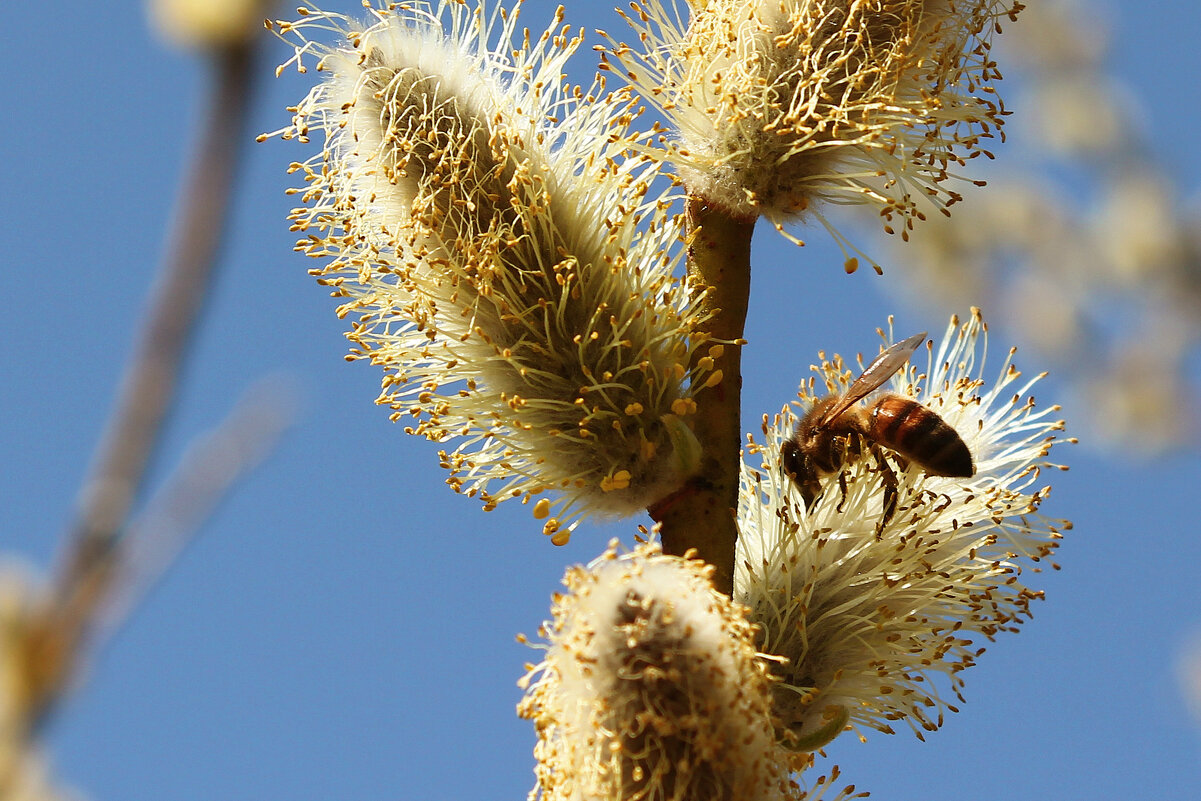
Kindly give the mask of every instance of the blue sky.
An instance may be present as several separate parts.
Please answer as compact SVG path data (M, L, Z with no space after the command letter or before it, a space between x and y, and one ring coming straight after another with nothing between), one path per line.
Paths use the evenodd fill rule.
M374 403L379 377L374 367L344 362L343 327L287 231L286 165L310 153L295 143L252 144L252 133L280 128L307 86L293 74L274 80L271 68L287 54L277 45L265 63L220 272L154 475L160 481L194 437L220 420L241 392L266 373L284 373L294 385L301 417L264 466L243 482L89 668L47 733L57 777L96 801L407 799L522 799L532 784L533 729L514 715L523 663L537 657L514 638L538 630L566 565L593 558L613 535L629 538L634 524L582 528L565 549L550 546L524 507L488 512L447 489L432 445L404 435ZM43 565L51 558L104 421L151 285L207 78L198 60L163 46L149 33L138 2L104 5L67 0L54 5L11 3L5 45L6 157L0 207L8 232L0 321L0 462L10 466L0 487L2 547ZM1067 453L1073 470L1057 480L1047 511L1077 524L1058 555L1063 571L1029 578L1049 596L1023 634L1002 637L967 675L967 705L923 744L906 734L839 740L830 750L846 780L884 800L1183 797L1201 786L1201 728L1185 714L1174 664L1190 639L1201 637L1201 526L1194 506L1201 473L1195 451L1143 462L1095 449L1086 442ZM842 274L839 254L816 229L802 251L764 229L754 241L755 277L744 361L746 429L787 401L818 348L852 352L874 347L874 329L895 313L898 331L941 330L952 310L901 306L903 272ZM1194 50L1201 12L1187 0L1107 7L1115 41L1111 64L1141 105L1149 141L1186 188L1201 186L1201 160L1194 143L1201 119ZM587 27L621 28L605 4L568 3L568 20ZM556 3L528 0L526 21L540 26ZM991 319L995 354L1019 336ZM1053 375L1039 397L1053 399L1063 390ZM583 79L592 55L584 49L575 80ZM1042 369L1032 356L1018 356L1021 367Z

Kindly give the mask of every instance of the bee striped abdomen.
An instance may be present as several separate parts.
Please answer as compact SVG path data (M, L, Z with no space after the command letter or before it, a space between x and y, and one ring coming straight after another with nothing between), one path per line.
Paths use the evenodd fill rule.
M878 400L870 411L870 436L878 442L920 465L931 474L956 477L971 477L975 471L970 451L956 431L934 412L913 400L895 395L886 395Z

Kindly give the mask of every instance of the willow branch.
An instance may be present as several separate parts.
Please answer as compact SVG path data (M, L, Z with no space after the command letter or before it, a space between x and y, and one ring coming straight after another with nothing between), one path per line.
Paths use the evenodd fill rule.
M653 518L661 524L661 537L665 553L680 555L693 548L699 557L715 567L714 584L721 592L732 595L735 546L738 534L736 518L740 465L741 429L740 412L741 376L741 347L750 289L750 244L755 221L733 218L693 196L687 205L692 236L688 254L688 272L700 292L704 292L703 307L711 315L701 332L711 339L732 343L715 350L697 349L693 361L710 356L723 377L717 385L697 395L697 412L692 417L693 431L702 447L702 467L682 492L650 509Z

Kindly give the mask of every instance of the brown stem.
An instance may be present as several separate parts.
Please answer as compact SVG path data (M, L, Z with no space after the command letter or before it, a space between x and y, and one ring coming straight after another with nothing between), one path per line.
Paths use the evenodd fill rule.
M725 345L714 366L722 372L720 384L697 395L697 413L690 419L704 455L701 468L682 492L651 507L651 516L662 524L660 536L666 553L681 555L691 548L715 569L714 586L729 596L733 589L735 543L738 535L736 519L740 464L741 431L740 412L741 374L741 344ZM755 220L733 218L695 197L689 198L688 209L692 239L688 255L688 274L705 293L704 308L712 315L702 330L712 339L735 343L742 340L750 288L750 244ZM694 355L694 361L711 355L704 347Z
M30 699L36 720L53 701L66 678L95 611L106 595L118 554L118 540L141 488L174 395L185 351L207 295L227 210L251 95L254 43L224 49L214 54L215 79L207 121L187 179L181 187L172 234L147 317L120 389L118 399L79 497L76 514L43 639L30 645Z

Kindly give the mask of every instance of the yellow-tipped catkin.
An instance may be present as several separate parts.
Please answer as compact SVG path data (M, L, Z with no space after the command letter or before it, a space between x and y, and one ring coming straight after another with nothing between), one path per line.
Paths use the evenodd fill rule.
M564 539L582 514L628 515L663 497L683 481L664 416L690 413L707 375L687 370L701 316L689 288L672 277L679 251L680 223L651 189L658 167L644 158L628 158L633 105L628 93L609 94L599 85L589 92L562 86L563 64L582 40L556 17L541 37L521 36L516 26L520 3L506 13L486 14L483 5L446 0L436 4L417 2L371 9L376 21L366 27L337 15L312 12L295 23L277 23L285 36L296 40L295 64L315 53L328 78L301 103L285 138L325 137L323 152L302 166L305 205L292 213L301 251L330 261L314 273L345 302L338 313L349 320L353 354L386 370L380 398L412 432L452 447L441 455L451 486L492 506L504 499L551 492L549 531ZM333 28L343 39L328 47L311 41L308 34Z
M1018 628L1042 594L1018 580L1024 571L1047 563L1068 523L1045 518L1039 510L1050 489L1041 482L1062 468L1047 459L1063 428L1056 406L1035 407L1029 390L1041 376L1026 380L1012 364L1013 351L995 368L985 371L986 328L976 309L965 324L953 319L941 343L912 357L913 366L898 373L884 389L918 401L957 431L974 459L975 475L969 478L941 477L877 444L845 465L839 475L827 475L809 509L780 462L781 445L792 436L796 418L789 408L764 427L765 443L750 448L763 459L760 469L743 468L735 598L752 609L749 617L761 630L760 649L778 658L775 712L800 745L820 746L830 736L829 725L843 715L850 725L892 733L894 721L904 721L916 734L936 730L961 697L964 670L974 664L982 642ZM823 363L817 375L830 391L844 391L857 372L837 358ZM814 398L806 389L801 404L810 405Z
M636 88L674 124L677 136L664 155L678 167L690 191L738 216L765 216L778 226L814 210L823 203L878 205L886 230L903 232L925 213L924 198L944 210L960 198L952 183L970 158L987 154L983 142L996 135L1006 112L992 85L1000 76L988 50L1001 20L1015 15L1022 4L1008 0L883 0L871 3L828 0L713 0L695 8L690 24L678 19L658 0L640 0L629 17L641 45L611 45L609 55Z
M653 543L619 556L614 547L591 565L570 570L565 580L567 593L556 597L544 660L522 681L528 692L518 711L535 722L538 732L538 788L533 796L544 801L654 799L685 801L753 801L802 797L788 775L808 763L776 742L771 717L771 681L755 647L754 630L747 622L744 609L711 588L708 568L698 561L666 556Z

